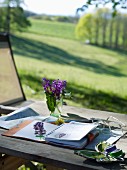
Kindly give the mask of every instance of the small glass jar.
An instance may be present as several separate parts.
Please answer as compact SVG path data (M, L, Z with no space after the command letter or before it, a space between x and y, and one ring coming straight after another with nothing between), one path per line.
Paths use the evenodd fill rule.
M63 104L63 98L61 96L61 98L56 100L56 103L55 110L51 112L50 110L50 116L53 116L58 118L61 117Z

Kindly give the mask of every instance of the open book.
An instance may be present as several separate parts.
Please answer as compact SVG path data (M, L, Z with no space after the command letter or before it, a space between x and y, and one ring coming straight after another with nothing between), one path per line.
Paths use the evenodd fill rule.
M56 129L52 132L47 135L46 134L45 140L50 143L57 145L64 146L68 147L75 148L79 149L84 147L92 140L98 135L98 131L95 130L95 129L97 126L97 124L91 123L83 123L75 122L72 122L61 125L59 128Z
M91 123L86 123L72 122L63 124L60 126L55 125L51 123L45 122L43 122L44 130L45 128L46 132L42 137L37 137L35 134L34 125L39 121L35 120L27 120L20 124L21 125L16 126L2 134L2 135L7 136L16 137L40 142L49 143L56 145L63 146L71 148L80 149L84 148L87 144L96 137L98 133L95 129L97 126L97 124Z

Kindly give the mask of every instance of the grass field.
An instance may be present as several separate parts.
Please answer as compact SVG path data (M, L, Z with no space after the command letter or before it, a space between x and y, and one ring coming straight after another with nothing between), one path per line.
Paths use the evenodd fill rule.
M32 98L40 100L44 100L45 95L44 95L41 83L42 78L45 77L52 80L55 79L63 79L68 81L67 90L72 92L72 99L66 100L68 105L72 105L77 106L95 109L104 110L123 113L127 113L127 69L126 65L127 61L127 54L119 51L113 51L94 46L86 45L75 40L74 35L74 31L75 25L71 24L65 24L62 26L63 23L50 22L37 20L31 20L33 26L26 32L21 34L21 33L11 37L13 47L14 55L16 63L27 99L31 99Z
M44 35L50 36L63 38L67 39L71 39L75 40L76 39L75 36L75 24L69 23L60 22L50 21L42 20L32 19L31 17L30 22L32 23L32 27L29 28L28 31L29 32L41 35L43 34Z

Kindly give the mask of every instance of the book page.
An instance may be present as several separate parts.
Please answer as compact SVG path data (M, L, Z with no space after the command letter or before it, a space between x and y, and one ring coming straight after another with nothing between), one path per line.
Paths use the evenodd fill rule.
M67 123L62 125L58 128L55 130L54 131L54 132L47 135L46 138L47 140L47 138L51 138L59 140L79 140L88 134L89 132L97 127L97 124L91 123L84 123L74 122L70 122L72 123Z
M0 119L0 127L7 129L9 129L27 120L43 120L49 117L50 116L42 116L37 113L37 112L32 109L28 107L23 107L19 109L18 109L15 111L7 115L1 116Z
M45 141L45 137L48 133L57 128L57 125L56 125L49 123L44 122L44 129L46 130L46 134L44 134L42 138L38 137L36 137L34 127L33 129L34 125L35 124L39 121L34 121L28 125L14 134L13 136L21 137L26 138L37 141Z
M57 128L59 126L50 123L44 122L43 124L44 128L46 131L47 132L43 135L41 136L43 137L37 137L35 133L34 125L39 121L37 120L28 120L13 128L4 133L3 135L8 136L16 137L21 138L25 138L30 140L39 141L45 141L45 136L50 132Z

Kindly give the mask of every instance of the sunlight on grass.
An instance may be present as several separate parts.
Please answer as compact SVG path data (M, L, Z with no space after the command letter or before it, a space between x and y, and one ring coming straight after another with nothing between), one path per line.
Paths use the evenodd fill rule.
M57 37L65 38L74 39L75 39L74 28L75 30L75 25L71 23L57 22L53 21L39 20L34 19L30 19L30 22L32 22L32 28L31 26L28 30L28 32L35 33L39 35L45 35L52 36L56 37L57 34Z
M82 50L83 55L85 52L84 58L85 59L80 61L81 63L78 63L80 58L82 58L82 57L79 52L78 56L74 55L68 50L68 46L65 52L70 52L70 57L72 54L73 58L69 57L67 58L68 62L69 63L64 63L64 56L63 59L63 64L61 63L56 62L52 64L52 60L47 61L43 60L43 57L39 60L32 58L27 58L27 63L25 57L16 57L16 60L19 71L20 70L24 69L28 73L33 71L35 75L35 76L46 77L50 79L64 79L71 83L73 83L78 85L82 85L85 87L83 88L88 87L93 89L100 90L107 92L111 92L117 94L122 97L126 97L127 87L127 86L124 85L127 83L127 77L123 75L122 77L122 71L120 76L121 65L119 69L119 61L123 60L126 61L126 58L121 59L117 54L117 53L111 51L110 54L106 55L106 53L103 57L104 58L103 60L101 55L109 50L104 50L97 47L89 46L85 46L84 51ZM66 41L67 46L72 45L69 41L70 40L63 40L64 42ZM95 52L95 48L97 52L94 56L94 59L92 59L93 53L91 53L91 50ZM77 43L78 47L79 45L83 48L82 44L78 43L80 42L74 42L76 47L76 43ZM47 44L51 44L50 38L48 39L47 37ZM60 48L61 50L65 50L65 46ZM46 43L44 37L40 38ZM109 55L111 59L110 63L109 61L110 60L105 58L109 58ZM123 70L124 74L126 70L126 68L125 67ZM56 38L51 38L54 43L56 41L53 41ZM57 47L59 46L59 42L58 41ZM98 52L98 51L100 51L100 56ZM117 71L119 75L117 77ZM83 65L82 63L83 61L84 63ZM88 48L87 50L85 49ZM104 65L102 64L105 63Z
M44 100L44 95L41 84L42 78L45 77L52 80L57 79L67 80L68 84L67 86L70 92L71 90L73 95L72 99L67 101L68 104L71 105L101 110L105 110L124 113L127 113L127 109L126 105L127 99L127 69L126 65L127 59L127 54L123 52L115 51L89 45L84 44L74 40L65 38L46 36L40 33L39 34L29 33L23 33L12 37L13 50L16 63L18 69L25 93L28 99L32 98L40 100Z

